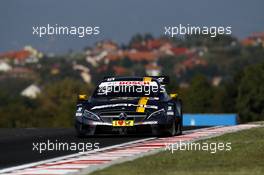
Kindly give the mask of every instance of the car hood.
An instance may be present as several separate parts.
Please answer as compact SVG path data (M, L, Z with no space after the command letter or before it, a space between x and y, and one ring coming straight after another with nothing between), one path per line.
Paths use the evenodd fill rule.
M123 99L107 100L92 100L87 107L88 107L88 110L95 112L104 112L122 111L143 112L152 112L160 109L163 107L162 102L156 99L150 98L146 98L142 97L144 98ZM140 107L141 109L141 110L139 109Z

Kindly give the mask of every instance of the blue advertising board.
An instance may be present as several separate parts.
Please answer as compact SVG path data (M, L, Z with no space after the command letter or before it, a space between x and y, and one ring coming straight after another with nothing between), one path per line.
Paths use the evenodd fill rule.
M183 125L186 126L209 126L226 125L235 125L239 122L237 122L238 116L237 114L184 114L183 117Z

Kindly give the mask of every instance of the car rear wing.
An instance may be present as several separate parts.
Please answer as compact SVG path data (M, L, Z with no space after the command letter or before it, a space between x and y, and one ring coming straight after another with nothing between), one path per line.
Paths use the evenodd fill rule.
M169 84L170 81L168 76L150 76L150 77L155 79L161 84L165 85Z
M104 79L108 81L112 81L117 78L117 79L120 78L131 78L132 81L133 79L134 78L142 78L144 80L146 78L152 78L157 80L160 84L165 85L169 84L170 81L168 76L151 76L137 77L130 77L114 76L105 76Z

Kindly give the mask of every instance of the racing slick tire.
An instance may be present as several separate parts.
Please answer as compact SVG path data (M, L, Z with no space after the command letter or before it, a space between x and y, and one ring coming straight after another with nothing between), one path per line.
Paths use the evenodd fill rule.
M164 128L164 126L160 126L153 128L152 129L152 135L163 137L167 137L174 136L176 133L176 123L174 122L172 122L170 127L168 128Z
M163 136L174 136L181 135L182 133L182 124L181 120L180 122L175 121L174 123L173 121L171 128L163 134L165 135Z
M176 134L176 122L172 122L171 128L164 134L167 136L175 136Z
M181 135L182 133L182 115L183 117L182 108L182 104L181 100L180 100L176 102L177 107L178 105L177 109L179 114L179 118L177 119L175 119L175 120L172 124L171 128L165 133L166 136L170 136Z
M76 134L78 138L82 138L90 136L94 136L95 134L95 129L89 129L85 128L82 124L76 123L75 126Z
M181 121L177 123L176 121L176 128L175 126L176 132L175 130L175 135L182 135L182 120L179 120Z

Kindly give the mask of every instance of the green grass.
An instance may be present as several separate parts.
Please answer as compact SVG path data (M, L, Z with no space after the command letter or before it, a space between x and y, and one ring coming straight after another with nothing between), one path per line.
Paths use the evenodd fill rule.
M164 151L157 154L141 158L112 166L108 168L92 173L92 175L188 175L199 174L214 175L227 174L244 175L253 174L255 175L260 174L264 174L264 127L252 129L224 135L216 138L205 140L199 142L231 142L232 150L230 151L219 151L214 154L204 151L177 151L172 154L170 151Z

